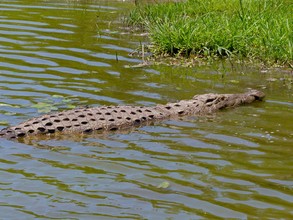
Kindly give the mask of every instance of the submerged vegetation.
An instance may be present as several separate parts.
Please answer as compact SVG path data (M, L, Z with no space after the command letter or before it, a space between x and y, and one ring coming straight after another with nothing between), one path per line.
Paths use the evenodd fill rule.
M257 60L270 65L275 64L292 66L293 54L293 23L292 14L293 4L288 0L226 0L222 1L212 0L208 1L204 0L188 0L183 2L170 2L158 4L138 5L130 14L127 20L128 25L138 26L147 30L153 47L151 47L152 52L156 54L181 55L188 57L192 56L201 57L235 57L242 59Z

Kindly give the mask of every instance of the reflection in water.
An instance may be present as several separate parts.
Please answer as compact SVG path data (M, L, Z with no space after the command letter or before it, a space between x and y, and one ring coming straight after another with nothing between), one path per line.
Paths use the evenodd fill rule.
M126 104L149 105L188 98L197 93L216 92L242 92L247 88L263 87L268 96L266 102L222 112L207 118L192 117L148 126L125 133L114 133L104 136L98 135L53 139L33 140L21 143L0 139L0 170L1 174L0 189L0 219L54 218L99 219L127 218L132 219L164 219L168 218L197 219L233 218L244 219L256 216L275 219L293 218L292 205L293 200L292 149L292 91L288 80L267 82L266 77L285 77L274 73L265 75L242 66L233 69L222 67L196 67L192 69L167 67L125 68L141 61L127 55L144 39L126 32L121 27L119 16L127 9L134 6L133 2L111 1L0 1L0 126L12 125L39 114L37 107L42 103L62 109L82 105ZM165 189L156 187L164 181L171 185Z

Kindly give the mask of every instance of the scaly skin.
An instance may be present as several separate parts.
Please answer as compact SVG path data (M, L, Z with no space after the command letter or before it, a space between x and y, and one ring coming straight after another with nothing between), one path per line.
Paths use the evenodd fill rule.
M156 121L188 115L203 115L210 114L218 110L235 107L244 104L248 104L255 101L260 101L265 97L265 93L255 90L248 91L250 92L239 94L210 94L196 95L190 100L185 100L175 103L168 103L165 105L157 105L153 107L135 106L107 106L88 108L82 108L70 110L49 114L34 118L14 126L5 128L0 131L0 137L10 139L25 138L29 136L49 134L60 133L90 133L96 131L109 131L130 129L135 126L141 126Z

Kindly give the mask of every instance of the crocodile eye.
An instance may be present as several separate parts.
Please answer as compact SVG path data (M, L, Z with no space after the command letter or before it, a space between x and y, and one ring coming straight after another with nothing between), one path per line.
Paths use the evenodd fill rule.
M208 99L207 99L205 103L213 102L216 98L210 98Z

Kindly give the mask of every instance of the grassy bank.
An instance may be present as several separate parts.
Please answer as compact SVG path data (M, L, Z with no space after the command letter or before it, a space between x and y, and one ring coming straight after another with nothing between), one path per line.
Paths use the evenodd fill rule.
M215 56L218 57L235 57L239 59L245 58L252 60L259 60L268 64L292 65L293 55L293 19L292 17L293 5L290 0L225 0L221 1L215 0L187 0L189 1L173 3L174 2L138 6L131 12L127 20L129 25L139 26L146 29L149 33L151 42L154 46L152 50L157 54L181 55L207 57Z

